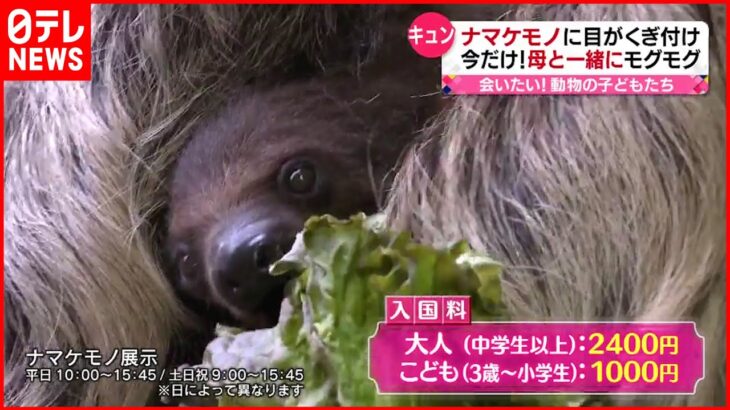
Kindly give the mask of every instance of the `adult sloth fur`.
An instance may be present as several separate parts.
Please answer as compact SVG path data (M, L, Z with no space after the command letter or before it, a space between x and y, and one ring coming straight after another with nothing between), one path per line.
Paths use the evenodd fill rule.
M258 77L288 78L342 65L377 64L381 27L405 27L420 12L437 8L199 6L94 6L94 80L90 83L38 83L6 84L5 177L5 405L144 405L155 392L152 384L109 381L72 385L24 382L29 350L98 348L105 356L118 347L151 347L164 358L172 340L182 337L191 321L163 276L159 253L159 222L164 214L168 172L197 117L224 100L232 84ZM426 141L414 147L401 168L386 208L394 226L412 230L420 240L438 242L460 237L507 263L507 301L515 316L526 319L587 319L696 320L706 340L706 376L695 396L647 398L642 400L679 405L723 404L724 388L725 128L724 9L705 6L479 6L444 11L452 19L627 20L707 20L711 28L711 92L703 97L457 97L441 118L442 132L426 132Z

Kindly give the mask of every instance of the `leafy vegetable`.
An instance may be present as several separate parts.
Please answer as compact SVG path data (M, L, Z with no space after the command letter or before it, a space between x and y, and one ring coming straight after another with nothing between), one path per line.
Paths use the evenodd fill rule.
M394 233L386 229L380 216L368 218L361 214L346 220L338 220L329 216L313 217L306 224L291 251L271 267L271 274L298 273L298 277L290 282L279 323L275 328L248 332L220 327L216 338L207 348L202 366L221 369L244 368L253 373L266 368L303 368L303 388L299 396L284 399L248 398L222 398L219 405L298 405L302 406L323 405L361 406L384 405L507 405L565 405L569 402L562 396L453 396L377 395L374 382L368 378L368 340L384 317L385 295L470 295L472 300L472 319L481 321L505 319L500 292L500 265L488 257L476 255L464 241L439 249L416 243L406 233Z

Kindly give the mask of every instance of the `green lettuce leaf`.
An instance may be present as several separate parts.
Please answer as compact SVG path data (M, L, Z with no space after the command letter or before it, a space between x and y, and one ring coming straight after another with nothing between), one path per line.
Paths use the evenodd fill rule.
M348 220L338 220L329 216L314 217L308 220L290 252L270 268L273 275L298 274L289 284L278 325L274 328L247 332L220 327L217 338L210 343L201 366L220 369L243 368L253 372L268 368L286 369L303 368L303 388L299 396L281 399L253 398L220 398L218 404L224 406L288 405L295 406L474 405L569 405L578 403L577 397L549 396L427 395L377 395L374 382L368 378L368 338L374 334L378 322L384 319L386 295L470 295L472 302L472 320L477 321L507 320L501 300L500 281L501 265L488 257L474 253L466 242L458 242L439 249L414 242L408 234L392 232L385 227L381 216L367 217L360 213Z

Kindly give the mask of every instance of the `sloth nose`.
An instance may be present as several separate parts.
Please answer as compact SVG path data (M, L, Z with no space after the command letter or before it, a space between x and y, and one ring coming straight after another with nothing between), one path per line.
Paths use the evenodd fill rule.
M213 245L214 249L211 255L211 277L213 285L220 295L233 305L245 310L257 310L273 292L280 293L288 278L269 275L269 266L283 256L291 247L294 241L294 235L290 229L277 224L264 222L238 229L234 228L226 229L218 235Z

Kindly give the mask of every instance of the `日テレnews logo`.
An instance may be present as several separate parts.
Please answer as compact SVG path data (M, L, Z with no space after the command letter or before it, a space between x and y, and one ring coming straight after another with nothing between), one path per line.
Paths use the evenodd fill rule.
M90 4L47 2L34 2L30 4L26 2L9 2L0 6L4 27L2 31L3 41L3 53L1 61L3 79L19 81L50 81L65 80L83 81L91 79L91 29L90 25L91 15Z

